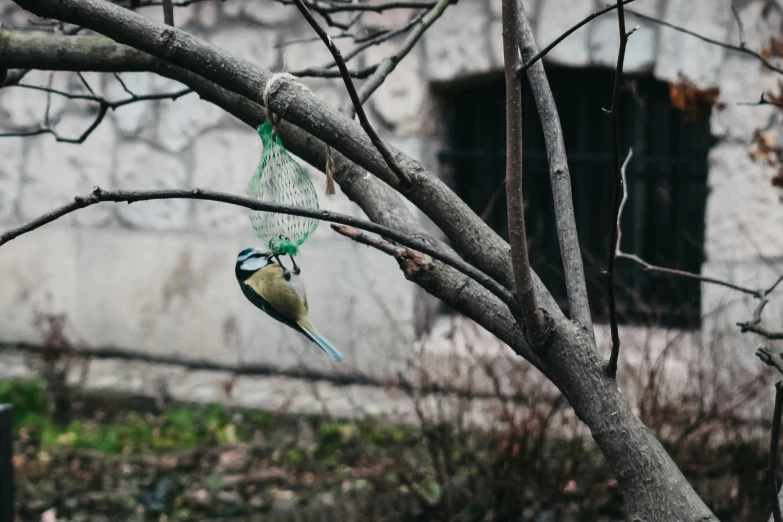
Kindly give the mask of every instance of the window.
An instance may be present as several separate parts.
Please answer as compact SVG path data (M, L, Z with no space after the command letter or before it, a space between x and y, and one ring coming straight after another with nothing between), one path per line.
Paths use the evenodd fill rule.
M622 251L635 254L654 264L699 273L703 259L704 218L708 164L707 153L712 144L708 117L689 122L670 102L668 84L649 77L629 77L621 94L620 148L623 159L630 145L635 151L627 172L628 197L622 221ZM605 270L611 213L612 164L610 119L603 109L610 106L614 70L546 68L561 119L569 163L578 233L583 254L589 298L595 322L607 321ZM505 135L503 82L501 78L482 86L445 93L449 147L438 155L443 168L447 171L458 194L499 233L507 238L506 208L504 187ZM554 214L543 133L529 88L523 87L524 154L524 184L529 247L533 267L567 313L567 300L554 219ZM645 271L633 261L618 259L616 269L618 315L622 322L689 328L700 326L700 284L696 281Z

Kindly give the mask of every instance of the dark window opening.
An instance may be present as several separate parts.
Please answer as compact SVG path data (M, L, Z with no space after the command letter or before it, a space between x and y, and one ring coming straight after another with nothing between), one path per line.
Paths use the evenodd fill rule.
M668 84L649 77L629 77L621 96L620 149L623 160L630 145L635 152L627 171L628 197L622 219L622 251L638 255L652 264L699 273L703 260L704 220L709 149L712 144L708 117L686 122L684 114L670 104ZM611 217L612 153L610 119L603 109L610 107L613 70L546 68L560 115L568 156L578 233L582 250L591 309L595 322L607 322L605 270ZM483 86L446 93L449 147L438 156L459 195L503 237L508 238L504 184L505 155L504 86L501 78ZM526 85L523 89L524 153L524 183L527 231L532 266L565 311L569 312L559 249L543 134L532 95ZM616 270L618 314L622 322L697 329L700 325L701 288L698 281L646 271L633 261L618 258Z

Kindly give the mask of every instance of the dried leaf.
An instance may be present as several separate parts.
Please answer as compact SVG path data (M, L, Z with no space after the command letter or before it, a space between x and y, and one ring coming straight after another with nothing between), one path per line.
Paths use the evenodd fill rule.
M673 106L684 113L685 121L694 121L699 119L708 114L712 107L717 101L720 94L720 89L716 87L712 87L707 89L700 89L692 82L680 74L679 82L669 84L670 92L670 100Z

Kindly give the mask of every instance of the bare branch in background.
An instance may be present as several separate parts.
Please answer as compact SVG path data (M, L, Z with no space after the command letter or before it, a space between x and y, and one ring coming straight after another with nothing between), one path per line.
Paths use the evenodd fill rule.
M739 14L738 10L736 6L736 0L731 0L731 9L737 23L739 33L740 43L740 47L745 48L746 46L744 27Z
M508 227L514 275L514 288L517 299L521 307L528 336L534 346L538 345L546 341L545 319L538 306L533 286L525 226L523 189L522 114L521 80L515 75L520 63L519 50L517 0L502 0L502 23L506 102L506 190L508 214Z
M623 5L636 1L634 0L625 0L620 3L613 5L607 7L591 14L570 28L542 50L530 58L526 60L524 64L520 67L517 74L521 77L528 69L545 56L555 47L569 36L594 19L619 7L619 5Z
M164 23L169 26L174 26L174 7L171 0L162 0L161 4L162 4Z
M780 434L781 418L783 415L783 381L778 381L775 386L776 391L772 430L770 440L769 463L766 472L769 491L772 502L772 515L775 522L783 522L783 516L778 496L777 475L777 465L778 449Z
M380 87L387 77L410 51L426 31L443 13L448 6L454 0L438 0L438 2L422 17L420 21L405 39L398 52L391 56L384 58L364 84L359 89L358 96L361 103L365 103L378 87Z
M766 99L765 93L761 93L759 101L755 102L744 102L738 103L738 105L747 106L758 106L769 105L777 107L783 107L783 103Z
M527 71L527 77L538 110L539 118L543 130L555 213L555 220L567 293L570 316L573 321L584 329L594 342L594 332L584 273L584 265L576 226L569 166L561 124L556 104L542 62L536 62ZM517 5L519 19L518 30L521 55L524 61L530 57L538 53L532 28L525 12L524 5L518 0Z
M126 105L138 102L169 99L173 101L192 92L192 89L184 89L171 93L152 94L139 96L133 95L129 98L113 102L109 101L102 97L96 96L84 78L78 74L91 94L75 94L46 87L19 83L8 87L22 88L45 92L49 95L58 95L70 99L91 101L98 104L98 111L93 121L82 134L77 137L62 137L49 125L48 110L49 105L47 104L47 113L44 119L44 124L36 128L18 129L0 133L0 138L7 137L27 137L46 134L50 134L59 142L80 144L84 142L95 129L99 126L109 109L115 110Z
M624 6L622 0L617 0L618 27L620 40L613 90L611 111L613 179L612 218L610 222L610 239L606 275L612 345L610 357L607 366L607 374L612 378L616 377L620 345L616 307L614 272L616 253L615 245L618 241L618 223L621 201L623 197L624 183L620 160L619 143L619 119L620 103L619 99L627 41L631 33L626 31Z
M349 61L371 47L380 44L400 35L404 34L414 27L421 23L430 11L423 11L415 16L403 26L396 29L382 30L366 37L353 37L354 42L359 44L356 48L349 52L342 58L345 63ZM336 71L329 71L338 65L336 60L318 67L310 68L292 72L293 76L305 77L309 76L326 77L337 77ZM378 67L378 65L365 67L362 71L371 69L373 73ZM437 9L437 4L433 9Z
M403 170L396 161L388 148L375 131L365 113L362 104L341 54L339 50L324 30L318 23L304 4L302 0L293 0L299 10L327 47L332 55L341 73L349 95L360 121L362 127L389 167L404 185L410 186L411 182L410 177Z
M769 69L783 75L783 69L775 66L761 54L751 50L743 45L739 46L734 45L719 41L699 34L684 28L635 11L628 10L627 12L643 20L664 26L674 30L693 37L710 44L716 45L725 49L738 52L753 57L765 65Z

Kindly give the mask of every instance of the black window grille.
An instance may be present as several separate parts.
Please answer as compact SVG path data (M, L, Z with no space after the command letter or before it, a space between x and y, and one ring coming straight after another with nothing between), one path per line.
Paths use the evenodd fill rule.
M703 260L704 216L707 190L708 152L712 144L708 115L690 122L670 101L668 84L647 76L629 77L621 94L620 144L623 159L630 145L635 151L627 172L628 198L622 218L622 249L654 264L699 273ZM592 314L597 323L607 321L605 270L611 215L612 165L610 119L603 109L610 107L613 70L546 67L560 115L569 162L577 226L582 250ZM507 237L505 194L503 186L505 153L504 86L501 78L480 86L445 93L449 147L439 153L441 165L459 195L501 235ZM523 89L524 151L524 182L527 227L532 266L567 313L567 305L543 135L532 96L526 85ZM700 324L701 289L698 281L644 271L637 263L620 259L616 268L618 314L622 322L697 329Z

